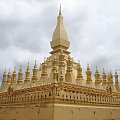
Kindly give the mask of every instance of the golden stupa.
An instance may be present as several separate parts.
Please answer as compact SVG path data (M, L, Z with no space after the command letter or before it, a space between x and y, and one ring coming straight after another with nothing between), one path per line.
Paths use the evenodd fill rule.
M22 66L21 66L17 75L15 68L13 73L4 71L2 83L0 89L0 120L120 120L120 88L117 71L115 71L115 76L114 74L115 82L114 82L111 70L107 76L104 69L102 75L100 75L97 66L94 75L91 74L90 66L88 65L85 73L82 72L82 68L79 62L75 62L71 56L69 51L68 51L70 44L67 33L64 26L62 13L61 12L61 8L60 6L59 14L57 18L57 24L52 37L52 41L50 42L52 50L50 53L51 55L45 59L43 63L38 68L35 60L35 63L32 74L30 73L29 62L25 74L25 78L23 78ZM16 78L18 75L18 79Z

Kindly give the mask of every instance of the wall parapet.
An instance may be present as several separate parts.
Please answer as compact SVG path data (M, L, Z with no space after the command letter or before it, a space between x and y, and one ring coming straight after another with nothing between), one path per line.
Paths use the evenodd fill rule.
M26 88L18 90L14 90L10 88L9 88L7 92L1 92L0 95L0 105L1 107L20 106L39 105L44 105L52 103L72 104L89 105L93 106L97 106L116 107L120 107L120 93L118 92L112 92L109 90L104 90L93 88L77 85L72 84L63 82L57 82L59 83L54 83L43 85L38 86L34 87Z

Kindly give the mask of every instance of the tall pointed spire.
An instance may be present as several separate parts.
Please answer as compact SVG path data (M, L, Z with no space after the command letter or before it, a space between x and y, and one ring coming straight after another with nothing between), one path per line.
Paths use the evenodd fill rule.
M6 83L7 82L6 77L6 68L3 74L3 81L1 82Z
M12 74L12 83L16 83L16 67L14 67L14 70Z
M20 65L20 68L18 74L18 82L17 80L18 85L22 84L23 82L23 74L22 69L22 65Z
M60 4L59 15L62 15L61 10L61 2Z
M10 84L11 82L11 75L10 68L8 73L7 77L8 75L7 79L7 83Z
M101 87L99 86L101 82L100 78L100 74L96 65L96 70L94 75L95 77L95 85L97 88Z
M115 86L117 91L119 92L120 90L119 82L118 77L117 71L115 69L115 76L114 74L115 80Z
M102 78L102 84L104 88L106 88L107 82L107 76L105 72L105 69L103 67Z
M35 59L35 64L33 70L32 82L35 83L37 82L38 78L38 72L36 60Z
M68 36L64 26L63 19L61 11L61 6L60 4L59 16L58 14L57 20L57 24L52 37L52 41L50 42L51 46L51 48L54 50L50 53L52 54L60 52L62 49L63 51L63 52L68 54L71 53L66 50L69 48L70 42L68 40Z
M28 63L27 68L25 74L26 72L25 78L25 82L24 80L25 83L30 82L30 73L29 62Z
M87 77L86 82L87 84L92 82L91 74L91 70L90 69L89 64L87 64L87 68L86 73Z

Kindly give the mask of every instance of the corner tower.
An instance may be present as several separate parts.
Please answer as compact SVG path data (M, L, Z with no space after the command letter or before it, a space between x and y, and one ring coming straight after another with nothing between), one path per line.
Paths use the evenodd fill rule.
M64 26L62 13L61 12L61 6L60 4L59 16L58 14L57 20L57 24L52 37L52 41L50 42L51 46L51 48L54 50L49 53L53 54L58 53L62 51L67 54L71 53L67 51L68 47L69 49L70 43L68 40L68 36Z

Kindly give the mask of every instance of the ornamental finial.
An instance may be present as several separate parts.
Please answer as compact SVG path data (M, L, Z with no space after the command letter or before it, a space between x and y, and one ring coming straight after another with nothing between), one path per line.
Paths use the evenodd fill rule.
M38 68L37 67L37 63L35 59L35 62L34 69Z
M20 65L19 73L20 72L22 72L22 65Z
M62 15L61 10L61 2L60 4L59 15Z
M29 70L29 63L28 61L27 70L28 72Z

